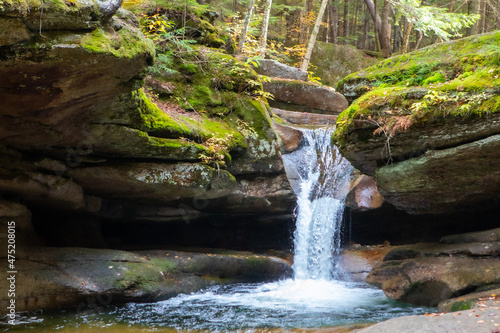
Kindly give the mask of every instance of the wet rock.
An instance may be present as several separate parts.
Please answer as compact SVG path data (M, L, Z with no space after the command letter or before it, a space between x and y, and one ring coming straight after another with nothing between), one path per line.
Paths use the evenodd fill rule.
M500 241L492 242L476 242L455 244L445 243L421 243L396 247L389 252L380 263L375 266L366 279L367 282L381 288L388 297L417 305L436 306L444 300L468 294L475 291L491 289L495 285L500 283ZM489 235L494 234L495 230L474 234ZM466 233L462 239L467 239ZM459 239L458 235L453 238Z
M447 313L431 314L416 316L405 316L391 319L357 331L355 332L364 333L378 333L382 332L387 333L418 332L426 333L447 332L458 332L490 333L495 332L496 328L500 322L500 311L497 306L483 307L483 311L475 310L461 311L460 314L456 313Z
M499 285L494 285L490 286L486 286L485 290L465 295L440 302L438 306L438 310L442 312L449 312L462 311L476 308L483 309L489 305L494 305L498 306L500 303L499 297L500 293Z
M364 282L368 274L377 263L382 261L386 254L391 250L391 246L360 246L356 247L352 246L351 247L343 251L340 256L339 267L343 273L347 274L349 280L359 282Z
M291 127L281 125L274 121L273 122L273 128L281 140L283 149L285 153L288 153L294 151L300 147L302 142L303 136L302 132L298 130Z
M295 80L308 81L308 76L307 72L302 70L299 68L295 68L284 64L274 60L264 59L258 60L258 65L254 67L255 71L259 74L271 77L279 78L284 79Z
M170 251L162 250L160 251L141 251L137 253L149 258L168 258L174 261L176 265L176 271L185 274L193 274L201 276L205 276L209 279L224 279L241 282L258 281L269 281L292 276L292 271L291 266L283 260L276 257L272 257L241 252L226 253L222 252L208 253L197 253Z
M336 92L333 88L296 80L286 80L276 78L262 84L265 91L273 94L274 100L270 102L271 106L287 110L298 111L304 111L301 107L309 112L325 114L337 114L347 108L347 100L340 94ZM294 105L298 105L300 110L295 110Z
M351 188L346 198L346 205L352 209L357 210L375 209L381 207L384 202L384 197L379 193L375 179L371 177L364 175L356 175L354 179L351 184Z
M75 248L36 248L20 256L17 260L18 273L16 277L16 284L24 287L16 289L16 311L27 311L77 305L78 310L84 310L91 306L102 306L130 301L156 301L175 296L181 293L189 293L211 285L223 283L233 283L239 281L256 281L273 280L290 274L291 268L286 262L277 258L235 252L230 254L200 254L162 251L134 253L115 250ZM3 315L8 300L4 295L1 301ZM0 285L4 291L8 280L2 279Z
M436 257L432 258L418 258L414 259L385 261L375 266L367 277L366 282L381 288L388 297L417 305L436 306L443 300L466 293L485 285L500 283L500 278L498 274L500 266L500 258L491 258Z

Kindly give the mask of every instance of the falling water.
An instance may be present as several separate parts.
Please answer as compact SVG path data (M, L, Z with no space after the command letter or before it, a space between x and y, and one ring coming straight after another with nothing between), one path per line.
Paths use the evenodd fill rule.
M350 164L340 156L336 147L331 144L332 129L323 128L313 130L303 129L304 143L303 148L284 156L285 167L298 198L295 238L294 278L270 283L237 284L226 286L216 286L188 295L180 295L165 301L150 303L130 303L121 307L108 306L104 312L83 316L79 315L57 316L44 315L20 318L30 326L37 325L40 329L65 328L80 327L81 333L97 330L104 326L122 332L163 331L170 333L172 329L187 332L226 332L230 331L245 332L265 331L275 328L284 329L326 327L380 321L402 315L417 314L430 310L416 308L389 300L381 290L370 288L367 284L338 279L338 271L335 266L335 260L340 251L342 215L345 197L349 188Z
M331 137L334 128L319 128L315 129L302 129L304 141L302 149L284 156L284 163L288 173L298 178L296 221L296 230L294 236L295 253L293 266L295 279L330 280L337 276L335 268L335 257L340 253L342 220L345 198L349 189L349 180L352 169L350 163L341 156L336 146L331 143Z

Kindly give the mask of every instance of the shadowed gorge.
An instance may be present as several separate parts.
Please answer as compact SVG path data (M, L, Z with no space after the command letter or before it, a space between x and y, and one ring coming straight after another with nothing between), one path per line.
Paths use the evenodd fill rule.
M256 33L265 17L265 1L257 4L247 35L242 37L246 3L217 1L108 1L8 0L0 3L0 248L1 268L0 326L3 331L52 331L83 332L92 330L218 332L323 332L409 332L403 321L435 333L441 318L449 330L494 333L500 318L500 233L499 229L500 175L500 81L499 30L449 41L424 36L421 25L392 26L396 30L415 33L406 41L418 50L377 59L388 50L361 50L361 39L352 44L355 33L331 36L336 14L330 3L324 24L313 30L315 3L287 4L275 0L267 46L258 45ZM308 37L319 32L307 70L297 68L297 61L305 61ZM361 15L351 22L362 23L361 14L370 1L347 3ZM364 46L377 41L366 29ZM394 23L402 9L394 2ZM430 4L417 8L423 12L434 6ZM243 39L247 46L235 46Z

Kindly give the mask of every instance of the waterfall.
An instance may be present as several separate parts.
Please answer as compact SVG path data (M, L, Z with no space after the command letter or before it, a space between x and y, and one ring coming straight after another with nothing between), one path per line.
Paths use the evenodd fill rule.
M337 275L335 269L335 258L340 253L342 221L345 199L349 189L349 180L352 169L350 163L341 156L336 146L331 143L331 138L334 128L323 127L315 129L299 129L303 132L304 144L301 149L283 156L285 167L290 178L297 180L296 189L298 200L295 214L296 220L296 229L294 235L295 254L293 267L295 279L333 280Z

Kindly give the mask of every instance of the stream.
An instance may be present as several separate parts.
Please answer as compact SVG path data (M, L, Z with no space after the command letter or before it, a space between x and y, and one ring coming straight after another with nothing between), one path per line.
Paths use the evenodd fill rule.
M183 294L167 300L153 303L129 303L121 306L97 305L94 309L85 311L70 310L60 311L44 311L20 314L17 326L0 326L2 331L30 332L130 332L281 332L302 329L318 330L325 328L380 322L397 316L420 314L433 311L433 309L415 307L388 299L381 290L372 288L365 283L353 282L338 268L336 259L341 250L342 238L346 232L342 225L342 215L345 197L349 189L349 180L352 168L340 155L331 143L332 128L303 129L305 143L300 150L284 155L284 162L289 178L294 179L298 200L296 212L296 230L294 236L294 278L268 283L250 283L211 287L189 295Z

